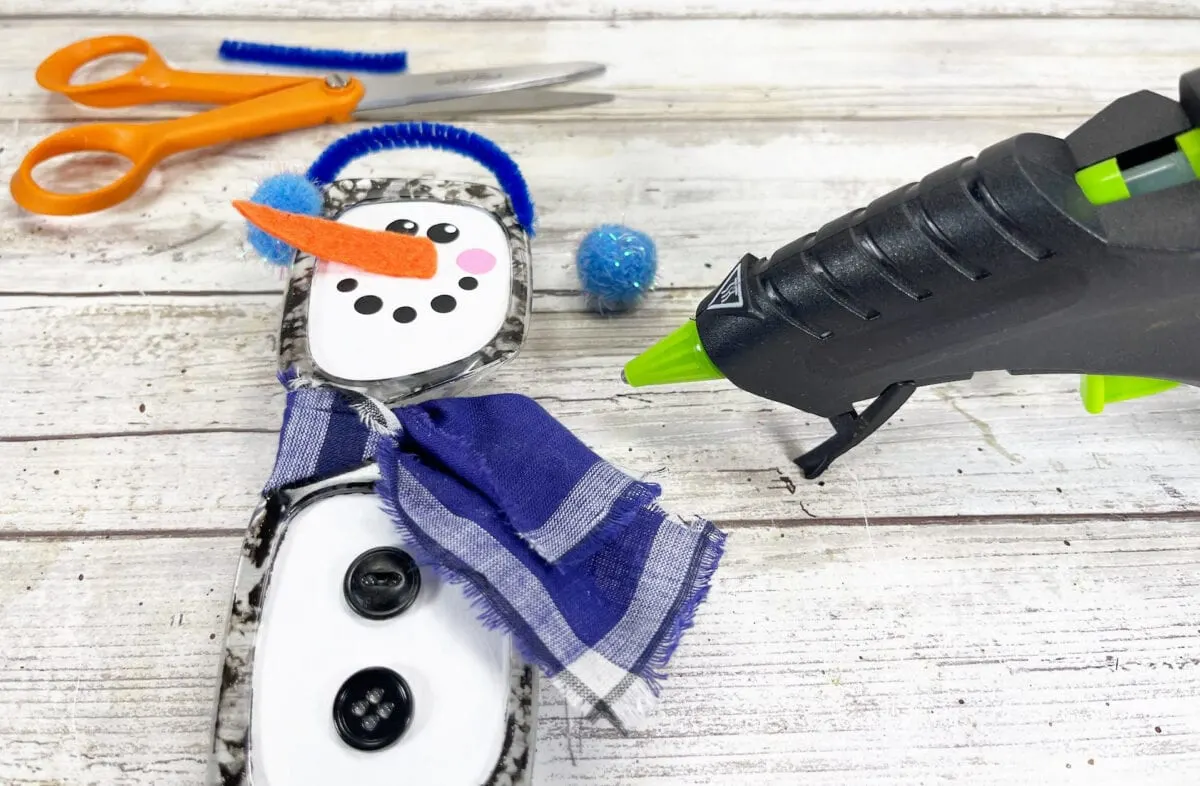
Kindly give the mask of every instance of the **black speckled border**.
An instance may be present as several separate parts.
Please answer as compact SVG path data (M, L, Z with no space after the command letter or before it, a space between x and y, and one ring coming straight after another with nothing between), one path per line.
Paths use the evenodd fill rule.
M324 216L335 219L349 209L363 204L403 201L435 201L476 207L495 215L505 232L512 257L511 296L507 315L504 323L491 342L471 356L439 368L403 377L365 382L340 379L320 369L311 356L307 335L308 305L316 258L300 252L294 261L284 304L280 333L279 370L296 372L297 384L328 385L365 394L388 405L404 402L411 403L434 396L456 395L482 371L515 357L524 341L531 303L531 268L528 236L519 224L504 192L488 185L455 181L422 179L348 179L334 182L325 188Z
M374 493L373 483L359 481L325 486L290 503L284 501L285 491L268 497L253 514L243 545L226 635L208 779L209 786L255 786L251 762L250 739L252 700L254 644L275 558L293 516L309 504L336 494L357 493ZM532 783L533 755L536 725L537 672L513 650L504 744L494 769L482 786L528 786Z

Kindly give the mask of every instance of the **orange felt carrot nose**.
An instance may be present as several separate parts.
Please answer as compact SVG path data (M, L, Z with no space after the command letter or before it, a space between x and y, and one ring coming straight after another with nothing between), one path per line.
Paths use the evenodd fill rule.
M436 248L428 238L360 228L323 218L287 212L243 200L234 200L233 205L248 221L269 235L317 258L354 267L367 272L390 276L428 279L434 276L437 266Z

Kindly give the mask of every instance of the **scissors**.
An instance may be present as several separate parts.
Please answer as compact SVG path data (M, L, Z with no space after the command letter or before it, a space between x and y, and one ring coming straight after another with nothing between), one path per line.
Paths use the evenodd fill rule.
M392 118L427 107L443 111L544 109L608 100L605 94L531 91L601 75L605 66L586 62L489 68L424 74L403 74L362 77L334 73L320 78L184 71L171 68L146 40L131 36L106 36L79 41L55 52L38 66L36 78L40 86L85 106L105 108L172 102L215 104L218 108L164 121L136 123L93 123L66 129L44 139L29 152L12 178L10 189L15 201L28 211L51 215L76 215L110 208L135 194L161 159L179 152L331 123ZM55 157L82 152L116 153L133 164L121 177L95 190L78 193L53 192L40 187L33 178L33 167ZM70 84L71 77L79 68L98 59L117 54L136 54L145 57L135 68L116 77L92 83Z

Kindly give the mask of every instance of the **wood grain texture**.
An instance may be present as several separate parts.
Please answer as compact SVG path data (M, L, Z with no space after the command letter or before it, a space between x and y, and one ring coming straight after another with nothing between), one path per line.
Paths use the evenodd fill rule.
M0 577L0 708L0 783L27 786L49 784L200 784L217 691L221 641L240 540L230 538L136 542L122 540L41 540L0 543L4 575Z
M609 72L585 88L612 92L619 97L610 103L553 113L559 119L663 120L730 119L810 120L951 117L1031 118L1057 114L1083 118L1124 93L1148 88L1174 95L1180 74L1197 66L1195 43L1200 21L1115 19L715 20L455 22L297 21L282 25L268 21L238 21L237 37L314 46L388 51L408 46L412 71L431 71L512 63L593 60L609 64ZM3 21L0 31L10 43L0 55L0 82L7 90L1 117L24 121L63 120L102 116L99 110L84 110L38 89L33 78L34 66L54 50L81 37L77 20L68 19ZM232 68L216 60L219 41L232 33L228 21L206 20L169 24L147 19L102 19L88 24L88 35L116 33L146 36L176 66L209 70ZM123 116L160 116L179 113L172 107L146 107Z
M123 534L147 531L180 535L199 532L241 533L258 501L257 494L268 477L275 454L278 433L225 431L61 439L18 443L0 441L0 487L12 496L0 514L0 539L19 539L28 535L64 535L74 532Z
M680 649L651 724L625 739L569 716L555 695L544 694L537 762L537 784L759 784L928 783L952 778L974 783L1190 784L1200 759L1200 627L1197 622L1200 533L1196 521L1132 520L1061 525L1030 521L978 526L736 527L709 602ZM0 781L9 784L86 783L199 785L211 715L227 586L239 551L237 537L145 539L59 538L0 543Z
M537 312L524 352L474 392L517 391L532 395L598 451L638 472L656 472L674 506L717 519L838 518L951 515L1080 514L1189 510L1200 500L1200 449L1193 437L1200 425L1194 390L1183 389L1094 416L1084 414L1073 377L1014 377L992 373L968 382L920 391L893 422L831 470L820 485L803 480L789 460L829 434L828 424L718 383L631 390L618 379L622 363L689 316L693 296L665 292L640 313L607 319L571 311ZM274 379L274 343L279 304L275 295L214 297L0 298L0 338L8 365L0 397L0 469L23 493L11 529L241 527L273 458L284 392Z
M1035 16L1194 18L1200 15L1196 6L1186 0L1051 0L991 0L981 3L964 0L847 0L835 3L824 0L636 0L632 2L601 2L586 0L366 0L348 6L335 0L306 0L303 4L288 0L212 0L199 5L178 0L55 0L51 3L37 3L30 0L2 0L0 14L26 16L109 16L264 17L288 19L329 18L466 20L597 19L770 18L875 17L1010 17Z

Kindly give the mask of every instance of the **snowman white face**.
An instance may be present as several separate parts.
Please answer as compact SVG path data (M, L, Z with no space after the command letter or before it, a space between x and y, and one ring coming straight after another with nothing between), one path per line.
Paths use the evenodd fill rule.
M418 200L362 204L348 209L336 221L362 228L430 238L437 252L437 271L431 279L386 276L337 263L319 261L313 276L308 315L308 338L312 360L326 374L345 380L364 382L407 376L458 361L485 347L503 326L508 311L511 288L512 260L507 235L494 215L474 206Z

